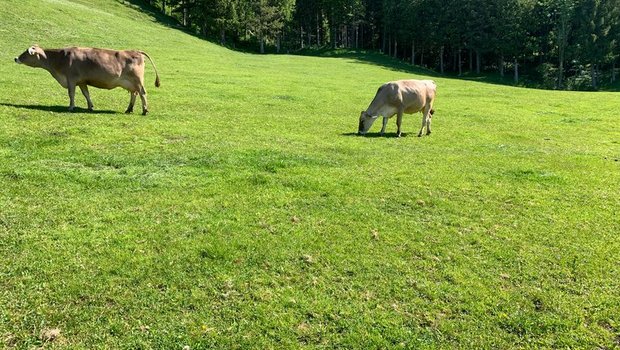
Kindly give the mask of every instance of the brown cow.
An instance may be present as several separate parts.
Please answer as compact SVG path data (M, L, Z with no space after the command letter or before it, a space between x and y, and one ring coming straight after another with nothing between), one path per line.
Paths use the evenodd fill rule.
M431 133L431 117L434 113L432 107L436 93L436 84L431 80L401 80L385 83L379 88L373 100L367 110L361 112L359 122L358 133L362 135L366 134L370 127L379 116L383 116L383 125L381 131L382 136L385 131L388 119L397 114L397 137L401 137L401 126L403 113L412 114L420 111L423 113L422 126L418 135L421 136L425 126L427 127L427 135Z
M106 49L73 47L58 49L43 49L34 44L18 57L14 59L17 64L23 63L28 66L47 70L63 87L68 89L70 101L69 111L73 111L75 107L74 99L76 85L80 88L87 101L89 111L93 111L93 105L89 95L88 86L106 89L112 89L118 87L122 87L130 92L130 103L125 113L132 113L137 95L141 95L143 115L147 115L148 109L146 91L144 87L144 62L143 55L147 57L153 66L156 74L155 86L160 87L160 81L154 63L145 52L128 50L120 51Z

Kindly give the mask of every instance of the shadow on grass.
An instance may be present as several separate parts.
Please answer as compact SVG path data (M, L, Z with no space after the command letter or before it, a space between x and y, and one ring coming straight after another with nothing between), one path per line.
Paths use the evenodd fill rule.
M442 78L478 82L488 84L517 87L541 89L540 85L529 81L526 74L522 74L522 80L520 84L514 84L511 76L501 77L497 74L478 74L466 71L461 75L449 72L442 74L434 70L409 63L386 55L376 51L372 51L356 49L337 49L326 48L322 49L309 49L299 50L293 53L297 55L319 57L346 58L355 61L355 63L371 65L398 72L409 74L409 77L403 75L402 79L415 78L410 75L422 75L434 78Z
M403 79L410 78L415 78L411 75L419 75L457 79L502 85L513 86L512 81L508 79L502 79L484 75L477 75L474 77L467 77L451 75L448 74L444 75L430 69L410 64L372 50L350 49L315 48L305 49L293 49L289 51L283 50L292 55L318 57L347 58L359 63L377 66L387 69L407 74L410 76L403 76ZM175 19L162 13L160 9L150 4L143 0L116 0L120 3L133 9L149 16L152 20L161 24L217 45L222 46L217 40L200 35L184 27ZM224 45L229 49L241 52L258 54L257 52L239 42L239 45ZM268 54L276 54L268 49Z
M444 76L430 69L418 66L414 66L407 63L382 54L374 51L350 49L305 49L293 52L294 55L335 58L347 58L363 64L373 65L392 70L412 74L417 74L435 77L441 77Z
M409 74L417 74L427 76L434 78L441 78L477 82L487 84L551 91L555 90L544 86L532 75L536 75L530 70L521 71L519 83L515 84L513 78L512 71L507 71L504 77L500 76L499 72L489 72L477 73L464 69L460 76L455 72L448 71L443 74L431 69L412 64L407 61L400 60L381 53L377 51L357 49L308 48L294 51L291 54L304 56L321 57L348 58L358 63L371 65L398 72ZM612 84L607 83L600 86L598 90L584 89L586 90L557 90L555 91L612 92L616 92L620 91L620 79ZM408 77L402 77L403 80Z
M309 49L293 49L287 52L293 55L319 57L348 58L358 63L371 65L406 74L402 79L413 78L415 74L433 77L478 82L488 84L534 89L549 90L530 78L527 72L521 72L521 83L515 84L510 73L503 77L496 73L487 73L479 74L466 71L461 75L450 73L442 74L436 71L409 63L372 50L350 49L315 48ZM175 19L162 13L158 8L147 3L143 0L117 0L118 2L150 16L155 21L168 27L178 30L195 37L222 46L217 41L198 34L184 27ZM248 46L240 42L238 46L234 44L224 46L230 49L247 53L257 53ZM599 91L620 91L620 81L619 83L602 86Z
M67 106L52 106L38 105L16 104L6 103L2 102L0 105L10 107L24 109L36 110L49 112L62 113L78 113L101 114L120 114L120 112L108 110L96 110L90 111L85 108L75 107L73 112L69 111Z
M380 132L370 133L368 133L364 135L360 135L356 132L350 132L348 133L342 133L341 136L352 136L356 137L377 138L396 138L397 136L396 132L387 132L382 135ZM405 132L401 133L401 137L406 137L411 133L403 133Z
M178 21L171 17L162 13L158 8L152 5L148 4L142 0L116 0L122 4L128 6L143 13L148 15L153 18L153 20L158 22L169 27L176 28L185 31Z
M233 42L222 45L216 38L210 37L206 37L184 26L176 19L168 15L163 14L159 8L146 2L143 0L115 0L118 2L133 9L149 16L152 20L170 28L175 29L199 39L204 40L216 45L225 47L238 52L251 53L257 53L249 46Z

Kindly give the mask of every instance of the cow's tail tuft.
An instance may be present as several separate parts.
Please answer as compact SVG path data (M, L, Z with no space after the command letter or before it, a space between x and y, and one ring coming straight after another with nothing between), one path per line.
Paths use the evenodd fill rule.
M156 75L155 85L156 87L160 87L161 85L157 70L155 65L153 61L148 54L142 51L140 51L140 53L148 58L152 65L155 71Z
M432 115L434 115L435 112L434 109L431 108L430 113Z

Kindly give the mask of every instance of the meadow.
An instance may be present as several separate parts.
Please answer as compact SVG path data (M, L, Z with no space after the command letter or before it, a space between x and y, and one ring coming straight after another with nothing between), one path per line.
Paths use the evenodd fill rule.
M567 92L538 90L434 76L429 72L364 53L335 57L251 54L231 51L166 25L134 5L112 0L3 0L0 19L0 347L62 349L189 349L406 348L591 348L610 349L620 347L620 94L612 92ZM96 112L88 113L83 95L76 93L77 112L67 112L68 95L46 71L15 64L12 60L35 42L45 48L84 46L145 50L155 61L163 86L155 89L153 68L145 68L150 115L123 114L130 97L127 91L90 89ZM434 79L438 86L432 136L417 138L422 116L404 116L402 138L395 138L395 120L390 120L387 137L379 137L380 120L366 137L355 136L360 111L367 107L380 83L403 78Z

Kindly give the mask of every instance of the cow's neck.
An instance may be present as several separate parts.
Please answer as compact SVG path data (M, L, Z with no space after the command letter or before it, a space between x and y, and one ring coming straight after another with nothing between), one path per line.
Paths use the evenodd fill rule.
M377 117L378 115L379 109L377 108L372 108L375 107L371 105L366 111L366 114L370 117Z
M60 50L56 49L46 49L42 51L44 51L47 58L43 60L39 61L41 62L41 68L43 68L49 71L53 74L54 67L52 67L52 62L59 62L61 58L61 55Z
M366 112L369 116L374 117L378 116L378 112L379 114L382 107L384 103L379 98L375 97L367 109Z
M59 49L45 49L44 51L47 59L41 60L41 68L46 69L58 82L62 86L66 88L67 86L67 79L64 72L55 67L54 63L58 64L59 63L63 62L63 57L65 54Z

